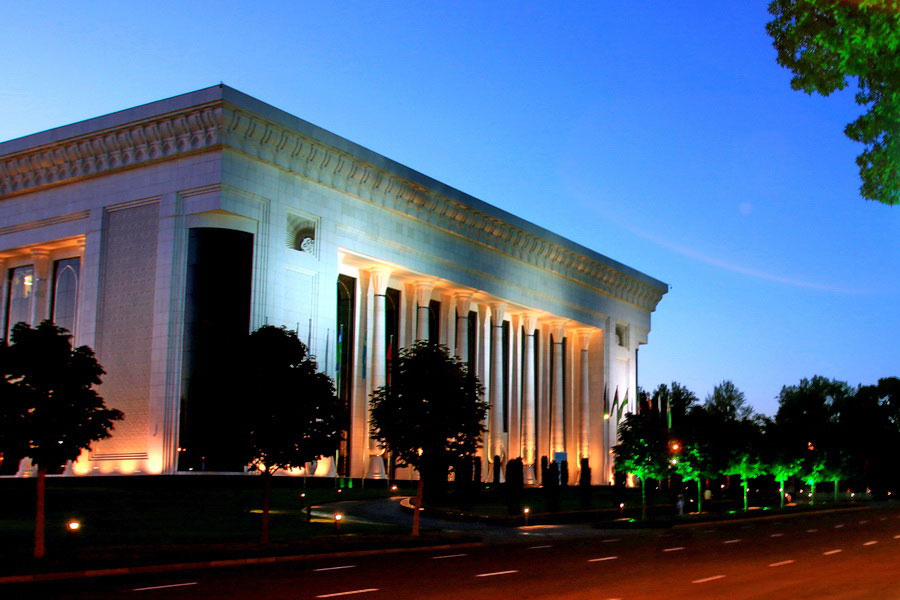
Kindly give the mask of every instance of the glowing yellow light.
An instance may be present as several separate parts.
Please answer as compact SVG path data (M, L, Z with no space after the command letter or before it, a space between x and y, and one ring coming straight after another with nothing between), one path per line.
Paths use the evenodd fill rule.
M672 448L675 452L676 451L680 449L680 444L676 442L672 444Z
M71 531L75 531L79 530L81 525L79 521L75 520L72 520L67 523L67 528Z
M526 507L523 510L524 513L527 514L530 512L530 508Z
M609 420L610 418L610 414L605 412L603 416L604 420Z
M340 513L335 513L334 516L334 520L336 521L340 521L343 519L343 515Z
M620 509L624 508L625 504L624 503L620 503L619 506Z
M306 494L305 493L301 493L300 496L301 498L305 498Z

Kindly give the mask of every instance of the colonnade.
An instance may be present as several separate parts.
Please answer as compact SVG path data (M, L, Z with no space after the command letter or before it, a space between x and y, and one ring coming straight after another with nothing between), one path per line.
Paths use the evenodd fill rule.
M365 392L366 429L355 431L365 436L368 455L364 472L356 475L379 479L387 476L381 450L370 436L368 396L387 381L386 298L389 286L400 290L400 331L398 347L428 338L433 300L441 303L439 340L474 368L484 387L489 410L481 455L485 479L489 478L493 456L498 456L504 465L510 458L523 458L526 483L535 483L541 456L567 459L572 478L576 477L580 459L587 458L598 474L593 480L606 481L610 429L604 419L604 389L608 379L606 327L591 327L541 311L507 302L477 290L461 289L443 280L429 279L382 265L360 268L361 296L368 302L356 311L370 319L359 342L367 349L359 355L371 373L360 389ZM475 348L470 348L470 328L474 325ZM469 318L474 310L478 319ZM510 350L504 355L504 343Z

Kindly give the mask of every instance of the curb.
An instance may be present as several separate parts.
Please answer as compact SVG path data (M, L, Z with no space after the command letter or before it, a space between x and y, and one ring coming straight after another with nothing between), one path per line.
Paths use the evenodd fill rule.
M724 519L700 521L688 523L675 523L671 528L684 528L725 524L742 523L777 519L826 514L840 512L867 510L873 510L872 506L857 506L855 507L850 507L805 511L801 511L768 515L730 519Z
M114 568L22 575L0 576L0 584L29 583L128 575L188 570L196 570L307 561L322 559L369 556L381 554L397 554L421 551L430 551L460 548L473 548L485 546L485 542L466 542L468 543L396 548L389 548L319 554L309 554L193 562Z

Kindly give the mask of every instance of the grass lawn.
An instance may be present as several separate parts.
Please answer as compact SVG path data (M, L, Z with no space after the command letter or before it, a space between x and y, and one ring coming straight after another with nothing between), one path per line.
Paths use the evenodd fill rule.
M182 555L192 547L220 553L251 548L257 550L261 523L262 481L258 476L138 476L134 477L48 478L46 500L48 562L107 561L151 556ZM344 489L338 494L331 481L309 479L306 489L301 478L275 477L272 483L270 534L274 547L306 542L308 546L342 545L341 540L362 536L407 534L406 529L385 525L343 523L337 539L333 521L306 520L305 505L347 500L387 497L391 495L384 484L377 487ZM0 479L0 566L0 571L10 572L30 563L34 523L35 479ZM76 533L67 532L66 523L73 518L82 524Z

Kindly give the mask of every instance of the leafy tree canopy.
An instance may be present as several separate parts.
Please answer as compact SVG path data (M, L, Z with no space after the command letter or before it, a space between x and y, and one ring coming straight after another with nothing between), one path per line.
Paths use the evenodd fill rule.
M0 440L3 452L13 457L29 457L41 470L53 470L78 457L82 450L89 449L92 442L110 437L115 422L124 418L122 411L107 408L94 386L99 385L104 371L89 347L81 346L73 349L68 331L45 320L34 329L25 323L17 323L12 330L11 345L0 344Z
M457 464L462 458L471 456L480 445L488 406L481 398L483 389L479 381L457 357L453 357L446 346L418 340L413 346L401 349L394 361L390 386L382 386L373 392L371 405L372 435L397 458L397 465L410 465L420 471L425 463L445 465Z
M250 408L242 420L243 432L240 442L243 460L253 469L269 475L280 469L297 468L322 456L332 455L337 449L343 431L342 410L335 393L333 380L319 371L315 359L299 339L295 331L267 325L251 333L240 350L246 372L235 390Z
M896 0L773 0L768 7L773 18L766 27L777 51L777 62L793 72L792 89L825 96L845 88L855 80L857 87L856 102L868 111L845 127L845 133L851 140L865 144L865 149L857 158L862 184L859 192L865 198L892 205L900 203L900 3Z
M665 425L657 411L643 411L636 414L628 414L618 428L619 443L613 447L616 469L622 472L631 473L644 480L648 478L662 478L667 475L670 464L668 458L668 440Z

